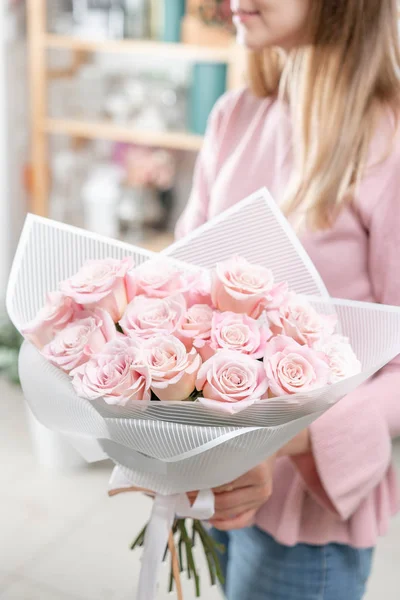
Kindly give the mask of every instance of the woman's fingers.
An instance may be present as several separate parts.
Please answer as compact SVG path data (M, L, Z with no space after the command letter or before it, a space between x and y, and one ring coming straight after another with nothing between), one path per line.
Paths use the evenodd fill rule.
M273 468L277 457L274 455L242 476L230 483L216 488L212 491L216 494L233 491L235 489L261 485L272 480Z
M239 515L247 514L252 511L256 513L261 506L269 499L272 493L273 471L275 456L273 456L230 484L225 485L214 489L215 499L215 512L212 523L226 521L230 522ZM197 497L198 492L191 492L187 494L192 505Z
M236 489L246 487L251 485L251 479L252 481L251 472L245 474L239 478L228 484L216 488L212 491L216 494L224 493L227 492L231 492Z
M235 508L222 510L218 510L214 513L213 518L218 521L229 520L236 517L241 514L250 510L255 510L256 512L259 508L259 505L254 502L249 502L241 505Z
M257 510L268 500L272 492L272 486L266 484L259 486L253 486L230 492L215 495L215 514L214 518L221 519L231 518L253 508Z
M251 509L231 519L226 520L222 520L214 519L210 522L212 526L221 531L228 531L250 527L255 524L255 517L258 510Z
M221 512L229 510L231 511L239 507L252 501L252 491L254 491L254 488L241 488L243 489L238 489L231 492L226 492L219 494L215 494L215 512Z
M253 493L249 494L250 489L236 491L236 492L221 494L215 497L215 511L212 519L221 520L230 519L251 509L257 509L268 499L253 488L251 488ZM187 495L191 505L193 506L197 495L189 493Z
M234 510L244 505L253 503L255 504L264 503L270 496L273 488L267 484L263 484L265 485L248 487L221 494L217 494L215 497L215 511Z

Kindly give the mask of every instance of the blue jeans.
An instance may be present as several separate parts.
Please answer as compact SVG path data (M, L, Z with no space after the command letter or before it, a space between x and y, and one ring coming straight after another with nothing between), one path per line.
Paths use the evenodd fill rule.
M364 596L372 565L373 549L359 550L346 545L332 544L321 546L315 546L300 544L294 547L286 547L278 543L269 535L254 527L227 533L213 530L214 539L226 546L226 553L220 557L225 577L225 592L227 600L361 600Z

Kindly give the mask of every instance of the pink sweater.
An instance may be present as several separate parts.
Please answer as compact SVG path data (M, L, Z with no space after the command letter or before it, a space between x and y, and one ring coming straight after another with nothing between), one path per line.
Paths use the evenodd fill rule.
M362 548L374 546L378 536L386 532L390 518L399 508L395 474L391 462L391 440L400 434L400 359L384 368L378 375L333 408L310 427L314 455L294 459L280 458L275 469L273 495L258 514L257 524L284 545L293 545L300 542L318 545L333 542L343 543ZM309 232L302 237L302 242L323 278L332 296L395 305L400 304L400 137L397 133L391 155L387 156L387 145L393 135L394 126L388 114L383 120L371 145L370 166L358 188L354 205L345 208L331 231ZM211 117L203 149L198 161L191 198L177 226L177 237L183 236L210 218L264 186L268 188L279 203L292 169L291 126L287 105L270 99L259 100L244 90L225 95L218 103Z

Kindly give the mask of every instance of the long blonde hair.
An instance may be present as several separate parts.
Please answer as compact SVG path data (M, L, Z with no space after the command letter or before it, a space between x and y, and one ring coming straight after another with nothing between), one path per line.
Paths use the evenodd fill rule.
M275 48L251 53L249 67L250 86L255 94L263 97L281 94L289 101L292 113L295 169L283 204L286 214L297 212L303 216L309 226L316 228L330 227L344 203L351 195L365 165L369 144L376 125L378 115L383 107L392 109L397 118L400 94L400 60L397 0L312 0L310 20L310 35L313 43L296 49L284 58Z

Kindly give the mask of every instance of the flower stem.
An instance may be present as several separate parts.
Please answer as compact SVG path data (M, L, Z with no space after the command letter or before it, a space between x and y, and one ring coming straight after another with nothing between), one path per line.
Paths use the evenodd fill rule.
M137 537L132 544L131 543L130 549L133 550L137 547L141 547L143 544L145 535L147 528L147 523L146 525L140 532Z
M200 596L200 581L195 565L192 549L192 544L187 532L185 520L180 520L180 526L181 534L185 545L188 567L188 573L192 573L194 578L195 583L196 597L199 598Z
M185 551L186 563L186 568L189 579L193 579L195 587L196 597L200 598L200 578L196 566L193 550L198 539L202 544L209 572L211 585L215 585L217 580L224 585L224 577L220 562L219 553L223 553L225 549L223 545L217 544L207 531L201 522L197 520L193 521L191 536L189 535L185 519L177 519L174 523L164 557L165 561L169 553L171 556L171 569L169 583L169 592L173 590L175 581L177 589L181 595L181 588L180 575L185 569L184 559L183 555ZM147 526L147 524L140 532L131 546L132 550L143 545ZM178 541L175 546L175 537L178 533Z
M224 551L225 549L219 545L217 545L213 539L208 533L200 521L194 521L194 524L203 544L205 552L207 558L208 553L212 559L216 575L219 581L223 586L225 579L221 567L220 560L218 555L218 551Z

